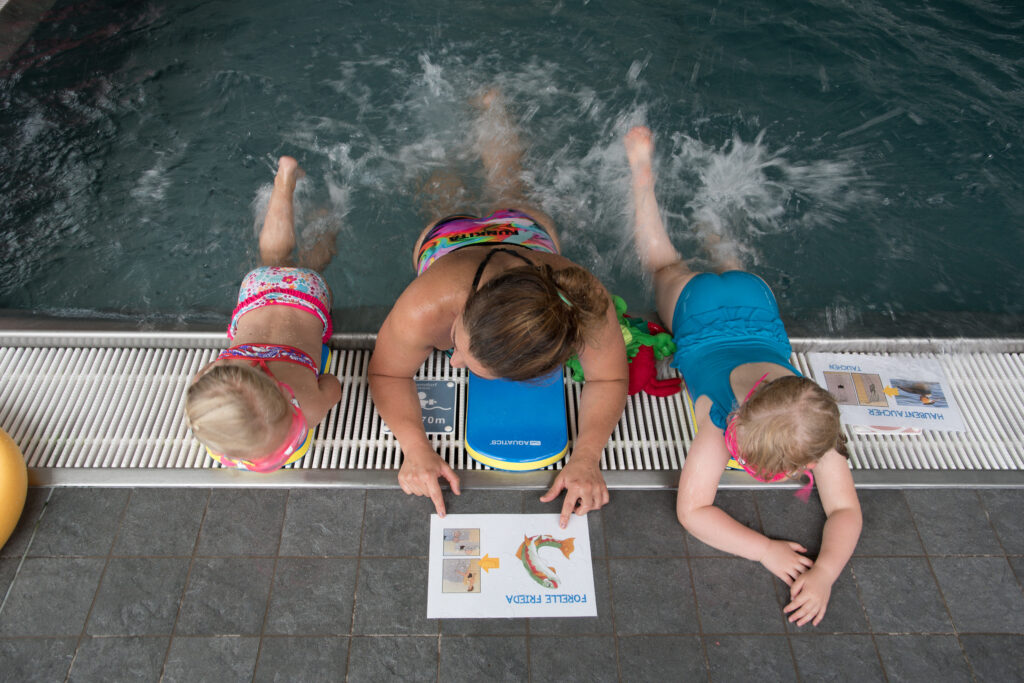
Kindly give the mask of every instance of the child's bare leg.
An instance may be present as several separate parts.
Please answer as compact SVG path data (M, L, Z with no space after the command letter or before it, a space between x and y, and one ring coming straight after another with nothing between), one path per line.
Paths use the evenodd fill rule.
M336 242L338 230L326 230L318 235L315 241L309 246L301 250L299 254L299 264L303 267L311 269L322 273L337 252Z
M732 241L724 240L721 234L716 231L709 225L700 222L697 226L697 233L701 237L704 248L711 260L715 265L716 272L720 273L732 270L743 270L738 249L736 243Z
M283 156L279 160L278 169L263 226L259 238L259 244L261 261L263 266L284 266L290 264L295 242L293 199L296 183L305 174L293 157Z
M417 189L416 195L420 202L420 213L428 220L436 220L467 209L467 191L460 177L451 168L437 169Z
M527 197L527 187L522 178L522 163L523 150L516 127L508 113L503 96L497 88L492 88L474 102L482 113L475 126L477 150L481 157L486 176L486 200L492 211L500 209L517 209L529 215L548 232L560 253L561 245L552 219L538 207L532 204Z
M523 151L516 128L509 115L501 92L495 88L486 92L475 101L481 113L475 127L476 147L481 156L486 175L486 189L489 201L521 204L525 199L526 189L521 177L521 160Z
M650 130L642 125L631 129L624 138L624 142L632 176L631 188L635 214L634 225L634 240L642 266L653 275L657 309L662 321L671 329L676 301L684 286L696 273L690 270L670 240L660 213L654 189L654 177L652 164L653 142Z
M421 204L421 214L429 222L420 234L413 248L412 257L414 270L418 265L417 260L422 243L429 231L441 220L462 211L467 211L466 200L467 191L460 178L450 168L436 170L416 191Z

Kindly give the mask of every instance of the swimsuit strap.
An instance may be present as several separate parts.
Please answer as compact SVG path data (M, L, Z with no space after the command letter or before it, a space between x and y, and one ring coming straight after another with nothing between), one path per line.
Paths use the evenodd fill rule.
M745 403L753 394L756 390L760 383L765 380L769 373L767 372L761 376L757 382L752 386L750 390L745 397L743 401Z
M471 291L476 291L484 269L492 257L497 253L503 252L518 257L531 266L535 265L532 261L521 254L508 248L500 247L491 250L480 263L476 271L471 287Z
M218 355L217 360L231 359L236 360L249 360L254 364L266 368L266 362L289 362L310 369L315 375L319 376L319 368L310 356L301 349L285 345L249 343L237 345L224 350Z
M727 449L732 457L743 467L743 469L760 481L766 481L761 479L757 472L751 468L742 457L740 453L736 436L735 431L736 414L734 412L728 422L727 427L724 431L724 438ZM744 398L742 403L746 403L756 390L759 385L765 380L769 373L766 372L751 388Z
M726 446L730 454L742 467L747 473L759 481L766 483L772 483L785 477L786 473L779 473L770 479L762 478L758 472L748 465L739 452L737 440L735 434L735 422L736 418L734 414L730 420L724 435ZM794 495L805 503L807 502L814 485L814 479L813 472L809 469L805 469L803 473L808 477L808 483L799 489ZM765 373L753 386L744 398L744 403L750 398L769 373Z

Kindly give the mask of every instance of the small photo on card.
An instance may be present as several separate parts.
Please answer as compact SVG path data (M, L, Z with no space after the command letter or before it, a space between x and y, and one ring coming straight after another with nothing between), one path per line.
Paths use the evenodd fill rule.
M477 528L446 528L444 531L443 554L446 556L475 556L480 554L480 530Z
M878 374L854 373L853 377L859 399L860 405L880 407L887 407L888 403L881 378Z
M942 390L941 383L917 380L893 378L890 383L899 391L896 397L897 405L909 407L916 406L924 406L938 408L946 408L948 404Z
M827 389L835 399L838 404L843 405L859 405L856 387L854 383L852 374L847 372L824 372Z
M443 561L442 576L442 593L481 593L481 574L480 563L478 559L447 559Z

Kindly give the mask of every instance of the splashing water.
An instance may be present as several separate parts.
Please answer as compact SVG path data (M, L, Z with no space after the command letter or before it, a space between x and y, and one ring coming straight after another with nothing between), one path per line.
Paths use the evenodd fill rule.
M632 305L651 305L632 246L628 170L620 139L630 126L643 122L655 131L658 193L674 242L684 256L742 261L771 283L788 313L822 322L817 328L838 332L859 325L893 329L896 314L939 311L958 322L966 312L1021 314L1020 271L1013 257L1021 245L1020 74L1013 67L1021 32L998 11L979 6L977 18L922 20L918 10L821 7L807 2L797 14L768 6L738 10L701 2L635 10L610 21L603 3L558 3L552 12L532 15L503 4L465 5L457 23L441 17L430 3L318 6L311 12L255 0L245 22L224 13L215 3L162 8L158 20L136 25L136 7L99 5L52 16L0 77L0 167L6 204L0 213L0 308L110 312L132 315L226 315L241 273L250 266L278 155L295 155L309 175L296 194L301 243L340 225L347 243L326 273L348 308L386 309L411 279L409 249L427 220L417 188L437 170L451 171L464 181L466 198L480 200L486 180L474 142L475 98L491 86L504 92L523 152L522 167L528 200L555 218L568 257L589 268ZM254 48L253 29L275 26ZM821 264L839 252L841 266ZM901 41L876 41L897 32Z
M711 241L720 258L735 258L756 264L760 259L755 246L759 236L802 230L822 228L845 221L844 214L857 204L876 202L870 180L862 176L853 158L855 150L845 151L847 158L837 160L791 161L784 156L792 150L785 146L773 151L765 142L766 132L762 130L752 142L745 142L737 134L717 148L681 133L672 135L672 148L667 166L669 179L664 185L667 192L687 197L683 217L692 225L704 245Z
M339 120L311 120L290 135L290 143L327 160L323 176L336 210L359 202L366 192L417 202L417 189L432 172L441 168L460 177L465 203L450 210L480 213L487 208L484 174L476 141L483 138L522 146L522 179L529 202L554 217L569 257L591 269L601 280L635 279L641 271L632 246L628 169L621 140L630 127L647 122L651 114L645 101L647 61L634 61L611 94L576 86L558 64L533 58L504 73L495 69L496 54L484 54L471 62L457 55L419 53L416 71L404 78L404 95L391 107L384 135L357 123ZM873 201L869 182L858 168L855 149L846 150L840 160L790 161L790 147L769 148L764 130L748 143L737 134L718 147L673 130L660 150L659 198L668 205L685 202L679 211L669 211L671 232L684 247L696 239L717 253L717 259L758 263L757 240L763 235L818 228L843 221L843 212L858 201ZM498 88L507 104L512 126L481 116L476 101L488 86ZM347 64L333 87L357 93L362 70L382 68L381 62ZM327 142L326 129L347 142ZM379 221L388 209L377 208L372 220ZM352 209L365 217L365 206Z

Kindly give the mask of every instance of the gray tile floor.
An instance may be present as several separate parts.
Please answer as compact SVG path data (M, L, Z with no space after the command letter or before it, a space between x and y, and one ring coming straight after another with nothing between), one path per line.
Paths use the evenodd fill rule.
M784 619L785 586L752 562L723 555L687 536L674 520L673 491L613 492L612 504L589 518L598 600L597 618L550 620L428 620L425 615L429 502L396 491L60 488L31 490L22 522L0 555L0 681L364 681L393 680L468 681L855 680L1024 681L1024 490L945 490L861 491L866 527L856 555L834 589L828 614L820 627L795 628ZM718 502L744 523L817 549L823 517L818 501L804 506L787 491L721 491ZM450 512L553 512L531 492L469 491L448 501Z

